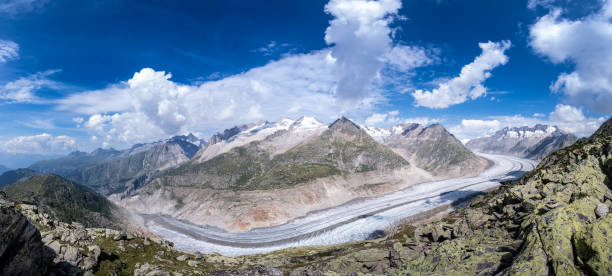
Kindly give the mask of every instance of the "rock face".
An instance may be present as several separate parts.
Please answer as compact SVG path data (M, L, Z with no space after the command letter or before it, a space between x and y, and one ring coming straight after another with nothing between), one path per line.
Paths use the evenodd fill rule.
M388 146L407 160L419 167L437 175L444 175L450 177L463 177L472 175L482 172L487 165L487 161L482 158L477 156L468 149L457 139L451 134L440 124L434 124L427 127L417 124L405 124L394 127L390 130L391 134L383 138L384 144Z
M491 136L482 137L470 140L465 146L477 152L503 154L512 155L524 158L528 158L536 160L540 160L557 150L570 145L574 143L577 139L575 135L563 132L555 126L541 125L539 124L532 128L526 126L522 127L505 128L496 132Z
M4 197L0 194L0 275L45 275L47 270L48 258L45 253L40 234L37 228L28 221L10 202L6 201Z

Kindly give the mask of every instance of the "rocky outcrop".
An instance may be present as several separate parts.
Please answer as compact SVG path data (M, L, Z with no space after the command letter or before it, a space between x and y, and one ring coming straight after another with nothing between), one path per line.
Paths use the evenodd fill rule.
M27 220L17 209L13 204L0 195L0 275L45 275L49 259L45 251L38 229Z

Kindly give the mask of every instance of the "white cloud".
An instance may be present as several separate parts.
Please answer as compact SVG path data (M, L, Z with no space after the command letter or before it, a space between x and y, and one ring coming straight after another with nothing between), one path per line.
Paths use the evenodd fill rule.
M323 120L332 120L342 115L360 117L371 114L374 106L387 100L379 88L385 86L382 66L405 71L432 63L431 52L423 48L403 45L392 45L390 24L401 5L397 0L368 1L362 0L331 0L324 10L334 16L325 35L326 42L330 44L330 48L303 54L290 54L260 67L253 68L240 74L194 84L183 84L172 81L171 74L147 68L135 73L130 80L110 85L108 88L74 94L58 101L58 109L75 112L85 117L82 126L92 133L92 141L109 145L128 145L139 142L146 142L189 131L209 133L232 125L264 119L275 120L284 117L314 116Z
M555 1L556 0L528 0L527 7L530 9L534 10L539 6L547 8L550 8Z
M3 63L8 61L9 60L17 59L19 55L19 45L16 43L12 41L6 40L0 40L0 63Z
M593 118L586 117L583 113L581 109L568 105L558 104L553 112L550 113L549 120L562 129L569 132L577 134L579 136L587 136L593 133L605 121L605 117Z
M260 53L266 56L272 55L274 53L288 48L290 45L286 43L278 43L275 41L271 41L267 44L259 48L250 51L256 53Z
M591 135L606 119L603 117L588 117L584 115L581 109L568 105L558 104L553 112L549 113L548 118L543 114L533 114L539 116L525 117L520 115L506 116L489 116L487 120L462 120L460 124L450 128L451 133L455 134L459 139L469 139L493 134L496 131L506 127L517 127L528 126L532 127L537 124L553 125L557 126L563 131L574 134L580 137Z
M436 53L431 53L437 51L436 49L426 49L421 47L413 46L397 45L392 48L382 59L387 64L396 68L400 71L408 71L423 66L432 64L438 61Z
M43 7L49 0L2 0L0 3L0 13L4 13L13 15L22 12L29 12Z
M441 120L434 118L423 117L419 117L407 118L399 116L399 110L394 110L384 113L374 113L368 117L365 121L365 125L370 126L387 126L400 124L407 123L417 123L423 125L427 125L440 122Z
M20 154L33 154L54 155L67 153L76 149L77 145L75 139L68 136L55 136L45 133L32 136L19 136L7 141L0 141L0 150L7 153Z
M551 91L565 94L568 103L575 105L585 105L595 111L608 113L612 112L612 65L612 14L612 1L602 1L602 9L581 19L571 20L563 18L562 10L558 8L552 9L548 14L537 19L536 23L530 27L530 45L536 53L544 56L554 63L563 63L568 62L575 65L573 72L565 72L559 75L557 79L551 86Z
M73 111L90 116L83 125L103 142L130 144L158 139L188 131L205 131L265 118L272 120L287 116L298 116L304 114L311 114L323 119L330 119L337 116L346 110L346 106L338 103L330 92L337 82L331 73L331 65L325 57L329 51L321 51L308 54L291 56L248 71L244 73L215 81L204 82L200 85L186 85L174 82L170 79L171 75L164 72L146 68L137 73L129 80L105 89L77 94L58 101L59 109ZM368 105L365 100L360 106L368 110Z
M367 96L372 79L376 76L383 64L383 58L390 51L392 44L390 23L394 20L401 5L400 0L382 0L378 1L358 0L331 0L325 7L325 11L335 18L330 21L330 25L325 32L325 40L327 44L332 45L332 55L335 60L334 72L339 80L335 91L338 98L351 101L360 99Z
M373 113L372 115L367 118L366 117L365 124L368 126L374 126L391 121L391 122L395 122L399 119L397 119L397 113L395 116L390 114L391 113Z
M35 95L35 91L45 88L58 89L61 85L47 77L53 74L59 72L59 70L49 70L47 71L41 72L17 79L17 80L6 83L4 85L0 85L0 100L3 100L14 103L35 103L43 101Z
M479 43L479 47L482 49L482 53L471 63L464 66L461 70L460 75L446 82L439 84L438 88L431 91L416 90L412 95L415 99L415 105L433 108L446 108L452 105L463 103L469 99L476 99L486 94L486 89L483 85L484 81L491 76L490 71L496 67L507 63L508 59L504 52L511 46L510 41L490 42L484 43Z
M492 134L492 133L500 128L500 122L497 120L482 120L470 119L462 120L460 124L449 129L450 132L460 139L473 138Z

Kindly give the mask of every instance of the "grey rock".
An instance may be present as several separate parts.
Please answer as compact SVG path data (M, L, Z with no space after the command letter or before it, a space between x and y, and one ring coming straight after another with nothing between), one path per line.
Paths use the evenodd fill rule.
M181 255L176 258L178 261L185 261L189 259L189 256L187 255Z
M0 194L0 275L43 275L46 273L49 260L45 256L43 243L38 229L27 220L11 203L7 201Z
M595 213L599 218L604 217L609 213L609 209L607 205L603 204L600 204L596 207L595 212Z

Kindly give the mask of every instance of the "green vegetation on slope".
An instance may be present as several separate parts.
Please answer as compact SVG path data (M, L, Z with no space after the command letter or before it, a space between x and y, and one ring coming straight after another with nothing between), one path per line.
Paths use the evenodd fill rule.
M119 220L116 215L116 207L107 199L89 188L79 185L53 174L45 174L14 183L4 187L2 189L10 199L20 202L33 203L40 206L47 212L53 215L59 220L67 223L78 222L87 227L105 227L118 228L120 224Z

